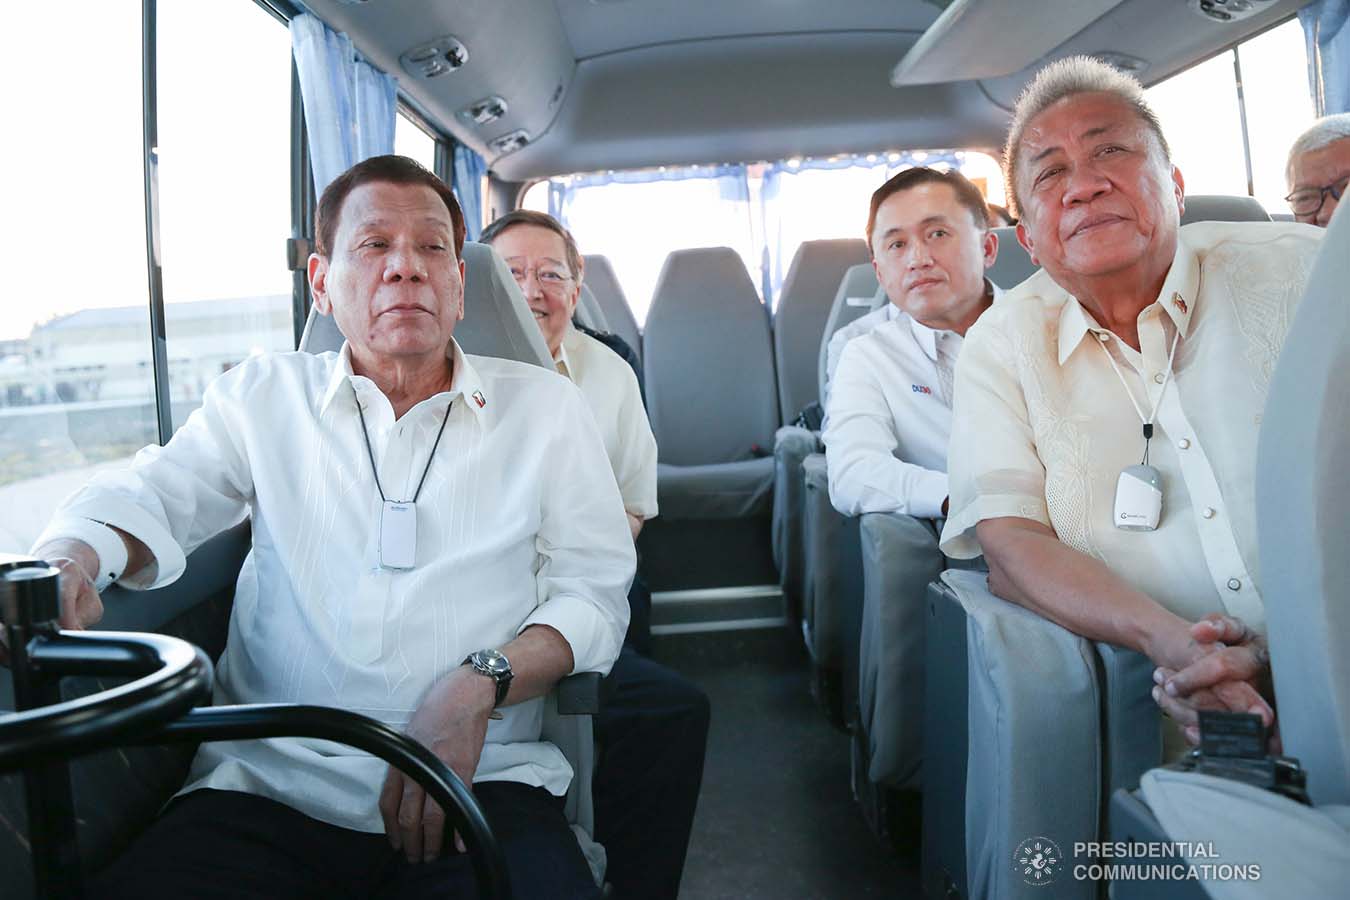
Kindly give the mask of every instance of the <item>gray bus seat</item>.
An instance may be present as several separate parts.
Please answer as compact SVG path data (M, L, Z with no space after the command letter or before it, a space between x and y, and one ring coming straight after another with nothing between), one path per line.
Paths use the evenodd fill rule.
M818 372L818 352L827 321L843 278L851 266L867 264L868 254L865 242L859 239L803 241L794 256L779 297L773 320L774 354L777 374L780 417L784 423L791 422L807 406L820 400Z
M819 450L818 434L790 425L805 408L824 401L820 392L819 355L830 313L851 271L861 265L869 269L866 244L858 238L802 242L793 258L774 316L774 346L781 417L784 425L774 437L775 476L774 485L773 542L774 561L790 619L799 612L803 564L800 551L801 486L800 461L806 454Z
M803 491L801 464L806 455L824 451L818 432L785 423L775 435L774 448L775 467L774 488L773 553L789 621L800 621L805 580L805 556L802 543ZM817 350L816 393L823 405L828 341L838 330L875 307L879 291L875 274L869 262L849 267L842 275L824 323Z
M606 332L611 331L605 314L589 285L584 282L580 288L575 316L580 324L595 331Z
M835 296L822 336L818 357L818 379L819 395L824 405L828 397L828 383L833 374L833 365L837 365L838 359L830 361L829 350L830 342L837 333L888 301L885 291L879 284L873 266L869 263L851 267L846 273Z
M662 513L642 530L640 540L645 576L654 591L768 584L775 582L769 536L773 476L772 441L779 422L768 320L740 257L727 247L678 250L668 257L659 277L645 329L643 357L649 416L658 447L658 503Z
M993 283L1007 290L1016 286L1039 270L1038 266L1032 262L1030 256L1017 239L1015 226L1004 226L992 229L998 240L998 252L994 265L986 270L986 276Z
M1254 197L1237 195L1187 195L1184 203L1185 209L1180 221L1182 225L1200 221L1271 221L1271 217L1262 205Z
M938 548L939 529L932 520L889 513L869 513L862 516L860 530L863 573L863 614L858 667L860 716L855 737L861 742L859 758L868 764L857 780L891 788L912 789L919 786L921 774L926 592L928 584L937 579L945 567L945 558Z
M585 265L584 284L591 289L608 325L607 329L624 339L642 359L642 338L638 325L609 260L604 255L587 255L582 257Z
M862 567L859 540L859 518L842 516L830 502L825 454L817 453L807 456L802 465L804 493L802 530L807 579L803 594L801 628L812 666L812 690L835 726L847 731L855 717L857 676L849 680L844 663L857 655L844 652L850 641L856 645L862 618Z
M1042 896L1039 886L1027 884L1011 863L1014 851L1026 838L1047 837L1061 847L1096 839L1104 795L1099 719L1103 712L1096 650L1091 643L1023 608L991 595L984 572L948 570L931 587L924 712L924 758L931 761L965 748L964 765L926 766L923 782L924 834L923 881L930 888L950 880L963 898L1013 898ZM1096 883L1064 879L1056 882L1056 898L1096 898ZM962 647L966 664L956 673L943 666L961 658L951 648ZM1147 712L1156 730L1157 712Z
M1350 216L1340 211L1333 217L1273 374L1262 421L1257 455L1256 492L1258 536L1270 655L1284 753L1299 760L1306 773L1310 807L1239 782L1168 770L1148 772L1137 795L1118 791L1111 807L1124 835L1126 823L1157 840L1189 840L1203 828L1203 839L1213 841L1224 861L1261 865L1260 882L1210 881L1203 886L1215 898L1253 897L1252 886L1277 890L1281 896L1342 896L1350 879L1350 662L1343 649L1350 632L1350 506L1350 477L1343 462L1350 449L1350 317L1344 290L1350 274Z

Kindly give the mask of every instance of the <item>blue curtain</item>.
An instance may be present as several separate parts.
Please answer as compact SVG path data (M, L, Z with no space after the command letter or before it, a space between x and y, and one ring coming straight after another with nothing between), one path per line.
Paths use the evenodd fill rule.
M1319 0L1299 10L1298 16L1304 30L1307 44L1310 88L1318 117L1350 111L1350 28L1346 27L1350 17L1350 0Z
M453 153L452 186L461 206L466 222L467 240L477 240L483 228L483 213L482 180L487 171L486 163L481 156L466 146L456 144Z
M301 14L290 21L292 48L301 87L315 189L320 194L332 180L356 163L373 156L392 153L397 109L397 80L361 59L347 35L333 31L312 15Z

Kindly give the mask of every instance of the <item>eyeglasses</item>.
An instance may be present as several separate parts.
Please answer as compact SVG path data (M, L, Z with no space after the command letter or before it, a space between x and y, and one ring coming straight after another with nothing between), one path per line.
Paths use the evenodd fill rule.
M1331 184L1321 187L1302 188L1291 193L1284 199L1289 203L1292 213L1297 217L1309 218L1315 216L1322 208L1328 194L1338 203L1350 182L1350 176L1346 176Z
M515 282L523 288L529 275L533 273L537 282L542 290L549 293L559 293L564 290L568 281L573 280L571 275L555 269L537 266L531 269L519 266L510 266L510 272Z

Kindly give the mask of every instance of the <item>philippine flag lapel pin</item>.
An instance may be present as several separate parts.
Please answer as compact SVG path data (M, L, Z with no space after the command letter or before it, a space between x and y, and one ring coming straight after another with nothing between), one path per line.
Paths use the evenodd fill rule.
M473 391L472 398L480 409L486 406L486 400L481 391Z

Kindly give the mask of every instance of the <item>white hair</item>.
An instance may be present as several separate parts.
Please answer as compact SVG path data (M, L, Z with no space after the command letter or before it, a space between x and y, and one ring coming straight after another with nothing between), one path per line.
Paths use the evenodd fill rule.
M1303 154L1319 150L1341 139L1350 138L1350 112L1326 116L1316 121L1295 140L1289 152L1286 165L1286 179L1292 189L1293 186L1293 170L1296 159Z
M1157 138L1164 158L1170 160L1170 151L1157 116L1147 102L1141 83L1132 76L1096 58L1079 55L1056 60L1041 69L1022 92L1016 102L1004 154L1004 173L1007 186L1007 196L1011 198L1018 216L1021 206L1016 190L1015 174L1024 131L1030 121L1060 100L1082 93L1107 93L1115 95L1130 106Z

